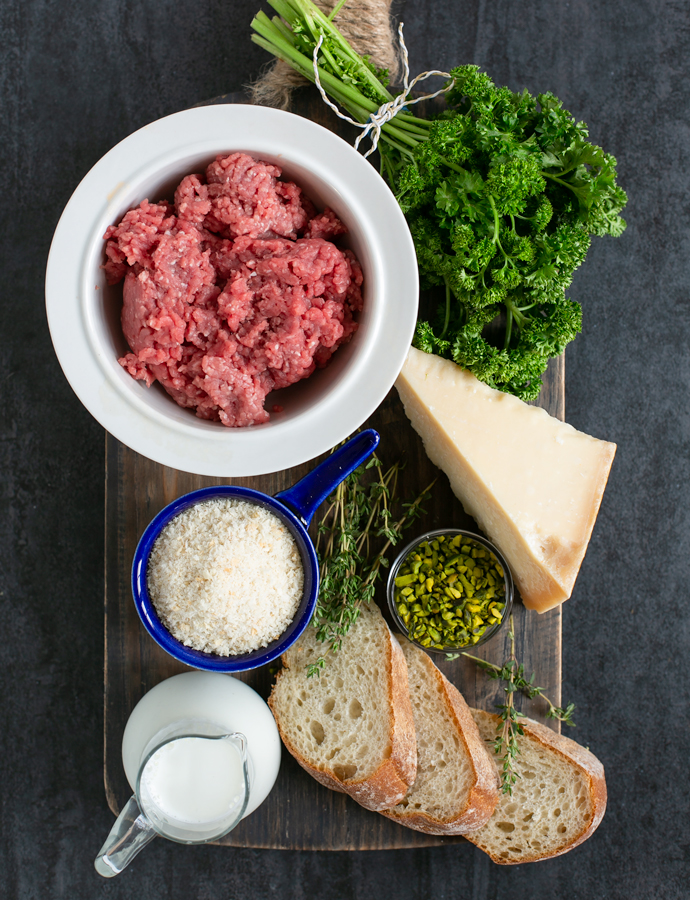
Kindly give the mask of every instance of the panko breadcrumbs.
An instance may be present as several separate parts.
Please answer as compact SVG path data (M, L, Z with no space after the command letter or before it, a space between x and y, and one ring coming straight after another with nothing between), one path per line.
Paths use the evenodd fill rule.
M178 641L194 649L226 656L246 653L267 645L281 635L292 621L302 598L304 575L299 549L290 531L278 517L260 505L234 499L220 498L197 503L178 515L164 528L153 546L148 565L147 580L150 598L164 625Z

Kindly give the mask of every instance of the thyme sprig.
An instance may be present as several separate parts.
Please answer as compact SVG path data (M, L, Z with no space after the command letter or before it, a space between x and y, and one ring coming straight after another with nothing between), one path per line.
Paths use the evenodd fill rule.
M510 643L510 656L503 666L499 666L465 652L464 656L472 660L485 671L490 678L503 682L506 702L497 706L501 720L493 746L496 755L503 753L501 760L501 776L502 792L510 795L519 775L514 766L515 760L519 753L518 735L525 734L519 719L525 715L516 710L514 704L514 694L518 690L530 699L541 697L549 706L545 717L555 719L575 728L572 717L575 707L572 703L564 707L556 706L544 693L543 688L534 684L534 673L527 679L522 664L517 661L515 654L514 621L511 613L509 635Z
M396 501L400 463L395 463L385 471L379 458L374 454L367 464L362 466L344 480L329 499L327 508L318 526L317 549L321 566L321 580L317 604L312 621L318 640L326 645L324 653L306 668L308 677L320 674L326 663L326 657L339 651L344 637L357 619L362 605L372 602L381 570L390 564L385 554L400 541L406 528L423 512L422 506L429 494L434 481L412 502L401 503L402 514L395 518L393 511ZM376 538L384 539L383 547L377 552L373 551ZM373 480L366 472L376 469Z

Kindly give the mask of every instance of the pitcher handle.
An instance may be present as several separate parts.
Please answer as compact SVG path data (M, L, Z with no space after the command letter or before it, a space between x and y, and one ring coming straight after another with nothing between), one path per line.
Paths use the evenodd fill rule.
M380 439L379 433L372 429L367 429L353 437L330 455L327 459L294 485L286 490L276 494L275 498L290 508L308 526L317 508L343 480L362 464L375 451Z
M111 831L94 862L95 869L103 877L110 878L120 873L134 858L157 834L141 810L134 794L122 810Z

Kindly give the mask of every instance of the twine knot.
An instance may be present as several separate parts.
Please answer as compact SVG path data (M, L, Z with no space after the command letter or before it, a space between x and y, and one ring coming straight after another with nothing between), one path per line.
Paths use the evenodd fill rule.
M340 112L337 106L330 100L321 84L318 67L318 55L325 36L321 34L313 53L313 64L315 83L325 103L343 120L361 129L354 145L355 149L359 149L361 141L369 135L371 140L371 147L364 155L365 159L377 149L383 126L392 119L404 108L425 100L432 99L450 90L454 86L454 81L435 92L411 99L408 98L410 91L420 82L432 76L450 77L449 73L437 70L426 71L416 76L410 84L409 77L409 58L403 35L403 22L398 25L398 37L404 72L403 86L405 90L392 100L382 104L376 112L371 114L368 121L363 124Z

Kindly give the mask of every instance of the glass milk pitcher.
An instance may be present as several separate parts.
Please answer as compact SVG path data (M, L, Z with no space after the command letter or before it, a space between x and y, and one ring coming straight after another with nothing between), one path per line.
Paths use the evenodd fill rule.
M180 843L201 843L216 839L229 832L240 821L246 810L250 788L246 738L238 732L228 733L214 723L192 721L180 722L161 731L148 743L140 764L135 792L122 811L95 861L95 866L100 875L110 877L120 873L145 845L158 835Z
M135 708L126 727L123 742L123 763L134 793L121 812L96 859L95 868L104 878L119 874L154 837L161 836L178 843L193 844L216 840L229 832L264 800L274 784L280 762L280 742L275 723L266 704L251 688L231 676L194 671L165 680L146 695Z

